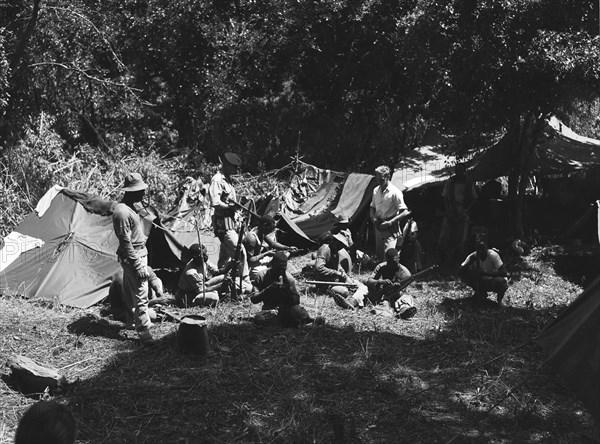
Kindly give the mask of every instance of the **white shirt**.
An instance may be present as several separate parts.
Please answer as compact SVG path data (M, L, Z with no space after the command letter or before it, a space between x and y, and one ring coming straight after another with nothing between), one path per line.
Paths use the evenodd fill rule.
M225 192L227 193L229 198L236 201L236 195L235 190L231 184L227 181L225 177L221 172L217 172L212 178L209 188L209 193L211 204L213 207L226 202L222 202L221 197L222 193Z
M476 261L477 269L484 273L493 273L498 271L503 264L499 254L495 251L491 249L488 249L488 253L485 260L481 261L478 257L476 252L471 253L460 266L466 266L470 263Z
M379 186L375 187L370 207L375 209L375 216L383 220L388 220L397 215L403 210L408 209L403 198L403 193L395 186L390 181L385 190L381 191Z

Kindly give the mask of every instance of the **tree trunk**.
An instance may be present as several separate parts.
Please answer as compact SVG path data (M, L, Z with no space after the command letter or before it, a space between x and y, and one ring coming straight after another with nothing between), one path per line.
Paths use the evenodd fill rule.
M13 78L15 77L25 53L26 48L33 33L36 25L41 3L41 0L34 0L32 11L28 24L22 35L11 59L10 64L10 68Z
M523 220L525 208L525 198L528 181L531 171L531 158L536 147L538 136L542 129L545 120L543 116L530 113L528 113L524 116L520 116L514 119L509 128L509 137L511 141L513 158L516 162L513 166L509 175L508 192L509 206L512 235L519 237L523 236L525 232Z

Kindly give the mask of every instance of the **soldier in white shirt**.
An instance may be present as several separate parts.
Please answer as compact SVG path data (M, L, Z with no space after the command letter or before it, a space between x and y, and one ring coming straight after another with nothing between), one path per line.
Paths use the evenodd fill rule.
M475 291L474 298L476 303L486 300L489 291L496 293L498 305L502 305L502 301L508 287L507 271L498 253L494 250L489 248L485 242L479 241L477 244L476 251L468 255L461 265L459 274L463 282Z
M380 166L375 169L375 174L378 185L374 190L370 207L370 216L375 228L376 251L379 262L385 261L385 252L391 248L396 248L400 249L402 245L402 222L411 214L406 205L401 191L390 182L390 169L386 166Z

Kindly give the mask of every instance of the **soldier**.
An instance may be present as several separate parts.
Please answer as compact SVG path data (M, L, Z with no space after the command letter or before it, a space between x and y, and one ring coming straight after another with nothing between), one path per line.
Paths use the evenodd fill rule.
M245 249L241 242L238 232L239 226L236 220L236 192L231 183L231 175L236 172L241 165L241 158L236 154L227 152L222 157L220 171L213 176L209 187L209 199L214 210L213 219L213 228L215 235L220 241L220 248L217 266L222 269L229 260L235 260L238 267L235 271L234 276L242 276L241 284L236 280L235 284L244 292L250 291L251 287Z
M402 244L402 223L410 214L404 201L403 194L399 189L390 182L390 169L386 166L380 166L374 170L378 186L374 188L370 209L370 216L375 228L375 238L377 257L380 262L385 261L385 252L390 248L401 248Z
M141 219L136 210L135 205L141 202L148 187L139 173L131 173L126 176L124 185L121 190L125 192L121 202L115 206L112 218L114 230L119 242L119 246L117 250L117 255L123 270L123 297L128 310L134 312L135 327L142 344L148 346L153 344L154 340L150 332L151 322L148 312L148 252L146 248L146 237L143 230Z
M278 309L277 317L280 324L286 327L298 327L314 321L300 304L300 297L296 287L296 283L293 277L287 270L287 265L288 259L284 252L277 252L273 257L270 268L259 272L254 282L254 292L250 299L253 303L263 303L262 309L267 310Z
M479 241L476 247L476 251L468 255L460 267L459 275L464 283L470 287L475 291L473 298L476 303L485 301L490 291L497 294L497 301L498 305L502 305L503 298L508 288L507 271L497 251L488 248L487 244L483 241Z

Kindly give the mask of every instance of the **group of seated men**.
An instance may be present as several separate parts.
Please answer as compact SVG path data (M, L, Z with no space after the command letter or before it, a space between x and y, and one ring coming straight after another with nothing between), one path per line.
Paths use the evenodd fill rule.
M322 244L317 252L314 271L316 279L328 283L327 287L319 286L333 296L337 304L344 308L364 307L365 299L373 305L382 304L390 306L403 318L412 317L416 312L413 298L404 292L402 282L408 280L415 271L419 271L421 265L410 270L402 262L402 257L397 248L389 248L385 253L385 260L376 266L371 277L362 282L350 277L352 267L348 251L352 245L352 238L348 229L336 227L333 233L326 233L321 239ZM502 305L504 296L508 288L507 270L497 250L489 248L485 241L478 241L474 252L468 255L459 267L459 276L463 282L474 290L473 301L478 304L486 300L489 292L495 293L498 305ZM349 288L358 287L352 295Z
M206 247L195 244L190 247L190 252L193 256L181 273L176 296L176 303L181 306L214 306L224 297L230 297L232 286L236 286L241 294L250 294L250 300L254 303L263 303L262 310L277 310L277 319L283 326L299 326L313 321L306 310L300 306L300 298L295 279L287 270L288 255L299 250L295 247L287 246L277 241L275 234L275 220L270 216L263 216L256 227L245 233L242 243L244 247L240 260L245 262L241 267L232 258L220 268L209 261ZM240 271L240 277L232 277L230 273L234 268ZM236 282L239 278L241 286Z
M254 303L262 303L262 310L277 310L277 320L284 326L298 326L315 321L301 305L295 279L287 269L289 253L297 253L298 248L287 246L277 241L275 220L269 216L263 216L256 227L246 232L243 241L245 267L238 267L243 272L236 278L240 283L233 283L231 272L236 263L231 260L220 267L210 261L205 245L193 244L189 249L191 258L181 272L174 301L181 307L196 306L214 306L225 297L230 296L233 284ZM376 265L370 277L361 281L352 277L352 261L350 251L353 241L346 219L340 219L333 230L320 238L321 244L317 251L313 269L315 279L327 284L317 285L317 290L331 295L340 307L348 309L362 308L366 305L387 307L400 318L407 319L415 315L417 311L414 300L401 284L411 277L409 269L401 263L399 250L390 247L385 253L385 261ZM480 302L486 299L489 291L497 294L497 303L501 304L508 286L506 269L497 251L489 248L484 242L478 242L476 251L468 255L461 265L459 274L463 282L475 290L474 301ZM149 279L149 285L153 292L149 299L162 298L164 294L160 279L152 272ZM118 274L113 280L109 296L112 306L118 307L120 282ZM126 316L126 322L131 321L130 316Z

